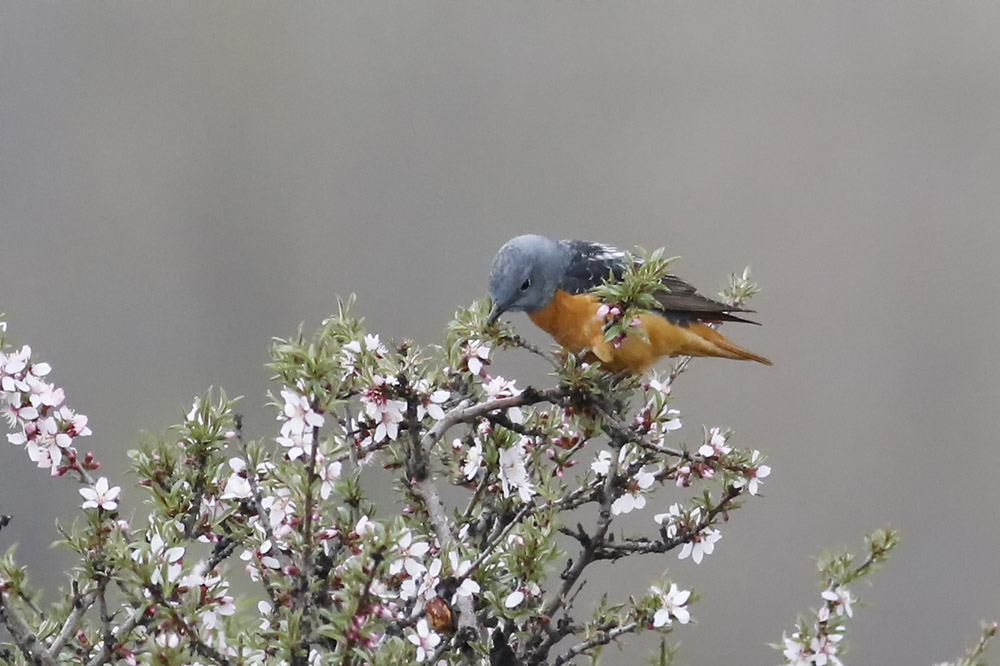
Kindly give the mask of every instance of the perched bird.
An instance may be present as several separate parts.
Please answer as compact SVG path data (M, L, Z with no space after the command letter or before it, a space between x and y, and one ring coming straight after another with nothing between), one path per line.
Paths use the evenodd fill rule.
M617 346L605 340L604 318L597 313L602 303L591 291L609 279L620 279L626 266L624 252L608 245L578 240L554 240L538 235L522 235L509 240L498 252L492 263L489 289L492 302L489 323L493 322L506 311L524 311L535 324L547 332L561 345L576 354L586 349L609 370L640 374L662 356L710 356L753 361L771 365L771 361L736 345L705 322L733 322L756 323L730 314L747 310L733 307L698 294L692 286L669 274L662 280L667 290L656 294L660 306L639 315L640 325L649 341L630 334Z

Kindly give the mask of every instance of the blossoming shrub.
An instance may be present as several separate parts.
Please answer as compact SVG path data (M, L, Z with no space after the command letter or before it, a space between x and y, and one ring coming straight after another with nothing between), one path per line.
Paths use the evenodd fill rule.
M66 406L63 392L47 381L49 366L33 360L30 348L11 349L0 330L0 389L11 443L51 475L80 483L82 517L63 531L63 545L79 555L71 587L51 609L38 609L25 571L9 551L0 561L0 620L11 637L0 658L10 664L218 664L487 664L501 666L582 663L599 657L602 647L646 630L666 635L691 621L694 596L679 580L652 580L641 597L608 597L592 609L573 604L591 564L656 553L700 563L723 545L719 523L759 493L771 470L759 451L734 447L731 431L711 427L693 441L682 436L681 415L671 404L671 385L687 365L683 359L667 377L613 377L573 357L539 353L502 326L487 326L484 302L458 312L440 349L387 343L365 329L346 304L313 335L274 342L271 365L278 387L273 401L278 423L274 440L246 441L232 400L210 393L197 400L171 436L129 452L140 488L123 488L100 475L94 455L77 453L79 438L90 435L86 419ZM897 541L894 532L872 534L860 563L843 554L826 561L820 610L776 645L789 664L837 664L845 623L854 613L849 585L884 559ZM523 387L490 371L497 350L526 349L552 364L554 379L549 388ZM395 511L376 511L370 480L386 471L395 479ZM619 516L646 512L641 530L621 533ZM589 505L597 510L591 524L570 523L567 512ZM746 276L734 280L734 300L751 292ZM664 642L657 663L667 663L673 650ZM559 548L556 535L569 536L571 549Z

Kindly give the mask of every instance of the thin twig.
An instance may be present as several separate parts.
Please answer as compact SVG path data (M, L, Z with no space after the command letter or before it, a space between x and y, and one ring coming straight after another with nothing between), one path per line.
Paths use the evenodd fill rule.
M87 664L87 666L102 666L110 661L115 646L123 644L129 634L142 622L148 607L144 605L138 608L134 608L132 616L120 627L117 635L112 636L111 642L105 637L101 652L94 656Z
M144 586L158 605L168 613L173 623L179 627L181 635L186 636L194 651L203 657L212 661L221 666L230 666L230 660L217 650L203 641L198 633L197 627L192 626L163 595L160 586L144 580Z
M553 666L559 666L570 661L575 657L596 647L605 645L615 640L623 635L637 631L642 625L637 622L631 622L626 624L612 627L601 632L588 640L574 646L561 655L553 662Z
M248 446L243 438L242 430L237 426L236 433L236 440L247 463L247 477L258 519L266 537L273 547L274 553L284 569L289 562L286 556L278 547L278 543L273 533L268 514L263 505L263 500L256 476L256 466L250 458Z
M451 427L460 423L469 422L494 411L535 404L541 402L556 402L567 394L563 386L541 391L529 387L517 395L472 404L467 400L462 401L433 426L422 439L421 445L424 450L430 450L431 446L438 442Z

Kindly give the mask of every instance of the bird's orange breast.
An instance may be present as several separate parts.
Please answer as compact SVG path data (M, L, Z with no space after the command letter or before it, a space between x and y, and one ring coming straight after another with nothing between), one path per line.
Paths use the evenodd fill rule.
M611 371L626 370L633 373L641 373L663 353L658 353L656 341L662 336L660 329L664 327L652 320L659 320L665 326L678 328L657 315L643 315L641 319L648 336L652 333L657 336L647 342L636 336L630 336L617 347L604 340L603 320L596 315L601 303L595 296L586 293L574 295L558 289L553 298L545 308L529 314L533 322L548 333L561 345L574 353L579 353L585 349Z
M713 356L756 361L771 364L768 360L751 353L733 344L721 334L701 322L694 322L686 326L675 324L659 313L649 312L639 315L639 325L645 334L646 340L638 335L629 335L617 347L604 339L603 320L596 315L601 303L595 296L588 293L573 295L557 289L552 299L546 307L528 314L532 321L548 333L561 345L576 354L586 349L608 369L615 372L624 370L634 374L642 373L660 357L685 355L700 356Z
M586 348L591 348L595 337L601 335L602 323L596 316L600 303L595 297L589 294L572 295L562 290L556 290L555 295L546 307L528 314L529 318L538 326L547 332L561 345L576 354Z

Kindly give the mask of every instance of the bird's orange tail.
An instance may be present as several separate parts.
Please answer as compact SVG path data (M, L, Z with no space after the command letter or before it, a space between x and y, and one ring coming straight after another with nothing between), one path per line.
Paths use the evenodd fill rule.
M708 354L738 360L752 360L769 366L773 365L772 361L762 356L753 353L733 343L723 335L708 325L699 322L690 324L689 330L713 345L718 353Z

